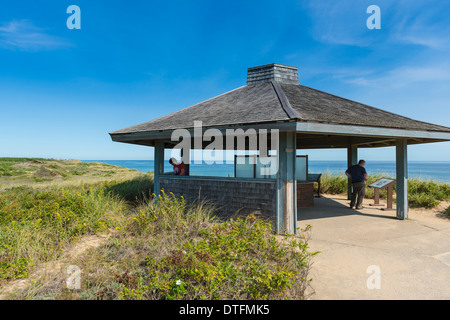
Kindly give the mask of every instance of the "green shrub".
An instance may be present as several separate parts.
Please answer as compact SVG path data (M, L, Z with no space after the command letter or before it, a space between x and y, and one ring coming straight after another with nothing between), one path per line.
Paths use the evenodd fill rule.
M15 261L11 261L8 257L2 257L0 260L0 279L19 279L28 278L28 274L34 266L32 260L22 258Z
M431 195L423 193L421 194L413 194L409 195L408 200L409 206L412 208L426 208L431 209L437 206L440 202L432 195Z
M153 172L151 173L143 174L136 177L130 180L125 181L120 183L114 182L107 183L106 192L111 192L111 194L116 195L122 199L126 201L134 203L138 203L143 200L150 197L153 192Z
M27 187L13 188L0 193L0 279L4 281L28 277L34 266L47 261L57 261L68 244L77 240L83 235L106 231L111 236L102 244L72 263L83 265L82 290L67 290L44 277L32 283L30 287L14 294L21 299L46 298L63 299L304 299L311 280L308 275L312 257L317 253L308 253L307 236L309 228L301 231L301 235L291 236L275 236L271 229L271 223L251 216L223 221L214 217L214 207L204 202L189 204L181 197L163 193L160 197L152 198L143 193L152 183L151 176L122 183L111 182L84 187L33 189ZM135 200L127 205L125 199Z
M442 201L450 201L450 185L444 183L414 178L410 178L408 182L409 205L413 208L423 207L424 208L434 208ZM333 175L328 172L321 176L321 192L329 194L340 194L347 193L347 186L348 180L346 176L342 175ZM369 179L366 183L367 186L384 177L389 177L389 175L381 174L376 174L378 175L369 176ZM366 186L366 193L365 198L370 199L374 199L374 189ZM380 198L387 198L387 190L385 189L380 190ZM396 192L396 182L393 187L394 197Z
M417 179L408 179L408 190L410 194L418 194L422 195L425 194L436 199L436 200L441 201L450 200L450 184L441 183L433 181Z
M448 216L450 216L450 206L444 210L444 214Z
M36 182L52 181L54 179L48 178L43 178L33 177L33 181Z
M31 160L32 159L22 158L0 158L0 177L5 176L13 176L26 174L26 171L22 168L20 168L14 167L14 165Z
M164 243L145 255L144 271L134 273L119 273L115 280L123 284L123 288L119 294L120 299L290 299L303 299L309 282L308 273L311 258L316 253L308 253L307 241L297 236L291 236L284 240L277 238L271 230L271 223L251 215L245 218L232 219L224 222L214 222L211 218L212 208L201 204L190 206L181 198L163 194L156 203L149 203L145 206L141 206L128 230L141 236L145 234L149 242L156 238L161 239L156 243Z
M2 257L2 274L10 278L23 276L24 261L32 261L36 263L50 260L60 255L65 245L84 234L90 234L116 227L119 223L117 217L125 203L110 194L105 193L101 185L89 188L75 187L66 190L54 188L44 189L33 189L29 187L18 187L7 190L0 194L0 257ZM32 268L30 264L26 269Z
M330 194L337 194L346 193L347 191L347 186L348 180L346 176L334 175L329 172L325 172L327 173L322 174L320 182L321 184L321 190L319 190L323 193ZM317 190L317 183L316 185L316 192Z

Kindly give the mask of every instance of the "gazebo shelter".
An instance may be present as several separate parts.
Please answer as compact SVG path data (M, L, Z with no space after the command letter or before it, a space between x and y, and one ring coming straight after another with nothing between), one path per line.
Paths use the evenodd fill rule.
M297 149L347 148L349 166L357 163L358 148L396 147L396 172L397 194L396 215L398 219L406 219L408 215L407 145L450 141L450 128L415 120L301 85L298 78L298 68L274 63L266 65L248 68L247 85L151 121L109 133L113 141L154 147L154 190L157 195L161 190L183 196L192 201L201 197L216 203L223 214L232 214L238 211L243 214L254 212L273 221L277 233L295 233L297 229L297 204L303 196L302 181L298 181ZM227 138L231 131L237 140L237 132L244 136L252 129L259 133L265 129L269 138L275 137L279 141L271 140L269 155L276 156L278 165L276 173L269 176L235 177L176 176L164 173L164 149L178 146L180 141L173 141L172 134L177 129L184 130L196 138L211 129ZM190 146L192 150L206 149L212 140L202 138L199 143L193 142ZM234 145L234 150L252 149L248 136L243 144ZM188 172L189 154L184 153ZM195 127L198 122L202 125L200 131ZM262 136L258 133L258 140L263 141Z

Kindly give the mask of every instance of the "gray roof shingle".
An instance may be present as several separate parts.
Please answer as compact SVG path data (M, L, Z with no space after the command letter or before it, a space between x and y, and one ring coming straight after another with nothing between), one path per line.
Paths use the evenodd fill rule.
M289 118L283 109L270 81L269 83L262 83L250 86L244 86L213 98L175 112L151 121L113 132L110 134L117 134L169 130L183 128L192 128L195 121L203 121L202 125L206 127L235 124L264 122L284 120L289 120Z
M420 121L409 118L390 112L350 100L301 85L280 84L293 109L297 111L302 121L306 121L323 122L339 124L369 126L415 130L445 131L450 133L450 128Z
M272 82L266 82L241 87L218 96L151 121L136 125L109 133L110 135L170 130L184 128L192 128L195 121L202 121L203 127L223 126L232 125L284 121L293 120L378 127L446 132L450 132L450 128L415 120L327 93L298 84L291 84L279 83L283 91L277 93ZM286 101L283 96L283 92L290 106L286 110ZM288 112L290 107L295 110L294 114ZM298 118L292 118L296 111Z

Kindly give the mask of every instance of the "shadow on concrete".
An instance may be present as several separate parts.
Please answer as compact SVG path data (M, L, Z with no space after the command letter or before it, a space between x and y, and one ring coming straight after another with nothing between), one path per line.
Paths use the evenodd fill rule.
M365 203L363 210L350 209L348 203L350 202L347 200L335 198L319 197L321 198L315 198L314 203L314 207L297 207L297 221L316 219L355 215L356 215L388 219L396 219L395 211L388 211L380 212L379 207L373 207Z
M447 212L448 208L447 210L442 210L440 213L436 214L436 217L441 218L439 219L450 220L450 214L448 213Z

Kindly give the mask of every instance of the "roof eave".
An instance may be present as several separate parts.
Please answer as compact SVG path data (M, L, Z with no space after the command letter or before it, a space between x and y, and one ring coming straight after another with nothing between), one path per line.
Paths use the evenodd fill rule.
M226 130L231 129L231 130L242 129L244 132L249 129L259 130L263 129L270 130L279 130L279 132L296 132L296 121L275 121L273 122L245 124L235 124L212 126L202 126L202 131L211 128L220 130L226 136ZM113 132L109 133L112 140L116 142L127 142L131 143L145 140L150 140L171 139L173 132L178 129L173 129L158 131L147 131L128 133ZM192 128L182 128L187 130L193 135L195 128L191 127Z
M403 138L429 139L443 141L450 141L450 132L440 131L418 130L394 128L364 126L360 125L335 124L329 123L305 122L297 122L296 129L297 132L338 135L357 136Z

